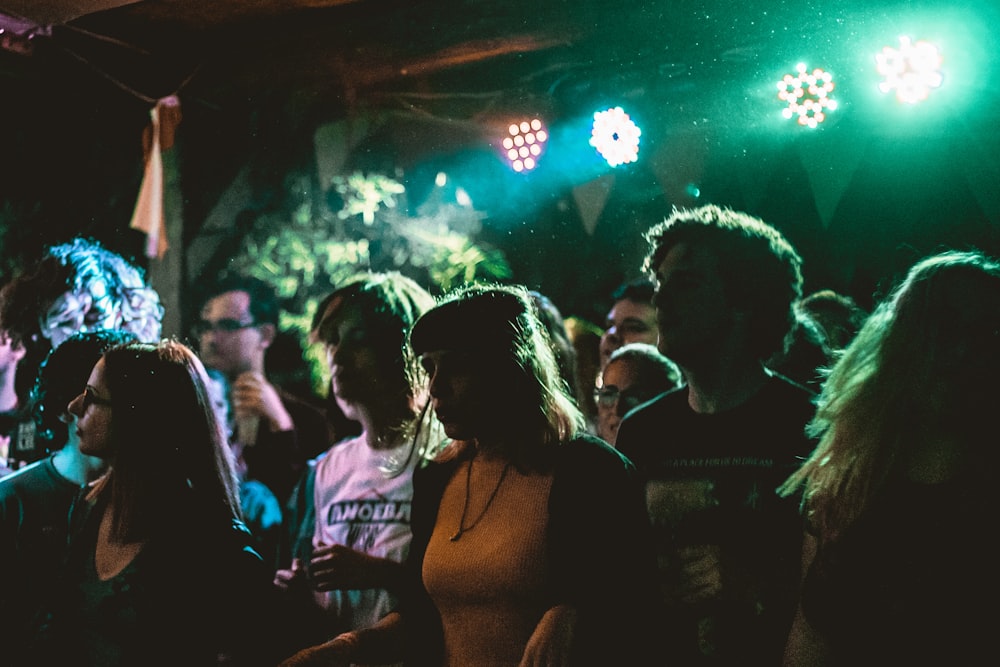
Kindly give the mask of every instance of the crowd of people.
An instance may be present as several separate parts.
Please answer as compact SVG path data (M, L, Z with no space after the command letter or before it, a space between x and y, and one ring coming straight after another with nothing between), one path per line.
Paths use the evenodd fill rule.
M328 396L303 396L269 369L268 353L279 337L280 304L271 285L247 276L229 275L197 291L198 317L189 338L162 338L160 299L139 268L90 239L55 246L0 289L0 551L10 584L0 588L1 662L12 665L207 665L304 667L328 665L545 666L644 664L702 667L756 665L972 664L988 653L992 615L976 602L998 591L988 559L989 476L997 449L988 443L1000 363L1000 261L977 251L944 251L922 259L870 315L831 289L803 295L803 260L779 230L753 215L708 204L674 211L647 231L645 264L612 294L603 326L579 328L542 293L520 284L468 284L437 296L399 272L362 272L332 287L313 318L307 343L323 347L329 373Z

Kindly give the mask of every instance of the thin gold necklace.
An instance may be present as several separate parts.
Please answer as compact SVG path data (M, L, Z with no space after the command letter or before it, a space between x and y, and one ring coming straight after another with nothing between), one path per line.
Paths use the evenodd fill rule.
M497 483L480 514L466 527L465 522L470 500L470 490L472 466L478 452L470 460L467 469L465 497L463 509L458 529L455 534L451 536L450 541L454 542L459 540L465 532L472 530L480 521L486 513L492 504L511 466L510 460L506 463L500 475Z

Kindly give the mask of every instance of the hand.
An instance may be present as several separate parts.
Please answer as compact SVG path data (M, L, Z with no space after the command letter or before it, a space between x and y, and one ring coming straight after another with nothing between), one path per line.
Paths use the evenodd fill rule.
M680 564L680 580L677 591L678 599L685 603L690 604L717 599L721 596L723 590L721 560L721 548L717 545L700 545L681 548L678 553Z
M327 545L323 544L314 550L309 569L312 586L316 591L347 590L359 590L375 588L391 588L386 565L392 561L368 555L339 544Z
M273 583L277 588L283 591L287 591L294 587L300 587L305 585L307 574L306 568L303 565L301 559L296 558L292 560L291 569L279 569L276 571Z
M575 632L577 617L576 609L570 605L559 605L548 610L542 617L528 641L519 667L566 667L570 666L571 651Z
M352 662L351 656L357 643L357 639L354 633L345 633L326 643L301 650L279 664L279 667L349 667Z
M234 416L237 421L241 418L256 416L266 421L271 431L288 431L294 429L294 424L283 404L276 388L265 379L262 374L251 371L247 371L238 376L233 383L231 390L231 400Z

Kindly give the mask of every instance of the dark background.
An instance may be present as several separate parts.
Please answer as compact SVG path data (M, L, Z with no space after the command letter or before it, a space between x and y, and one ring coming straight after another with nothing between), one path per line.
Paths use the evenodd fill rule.
M504 251L518 280L549 295L564 312L600 322L615 284L639 273L643 231L675 207L713 202L757 214L783 231L804 256L807 289L836 288L869 307L915 259L944 247L975 247L1000 255L1000 141L997 130L996 2L867 2L657 1L653 2L420 0L195 1L85 2L0 0L5 46L0 51L0 269L7 277L45 245L85 233L142 262L142 236L128 227L142 173L141 133L156 98L179 95L184 113L175 149L183 231L170 250L183 256L178 281L184 289L239 246L249 220L290 207L289 174L308 174L322 189L327 152L337 152L342 168L381 172L404 181L414 208L438 171L448 171L486 215L480 240ZM902 34L936 42L944 55L945 84L922 105L904 106L877 92L873 53ZM840 107L816 130L801 128L781 118L775 83L801 60L834 73ZM602 165L586 142L592 111L617 103L626 108L643 129L639 162L612 170ZM536 172L518 175L504 167L494 147L497 129L519 113L544 113L553 138ZM338 146L322 128L348 128L351 141ZM212 216L229 221L223 230L204 228Z

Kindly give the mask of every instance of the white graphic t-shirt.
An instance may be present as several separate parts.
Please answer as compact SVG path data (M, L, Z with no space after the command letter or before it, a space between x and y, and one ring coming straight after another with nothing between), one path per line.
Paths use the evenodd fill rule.
M390 450L372 450L362 438L355 438L333 448L317 462L315 484L316 526L313 541L314 548L324 544L341 544L366 554L399 562L406 560L411 540L410 514L413 491L412 474L419 457L415 452L406 462L411 446L409 442ZM336 619L337 626L343 631L365 627L373 624L392 609L396 600L384 589L317 593L319 603Z

